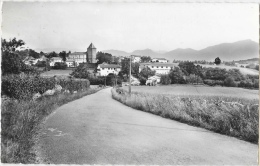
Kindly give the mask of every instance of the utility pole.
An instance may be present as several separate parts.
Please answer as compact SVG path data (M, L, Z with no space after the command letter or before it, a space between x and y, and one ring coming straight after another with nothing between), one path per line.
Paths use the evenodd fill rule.
M132 55L130 55L130 63L129 76L129 93L131 96L131 65L132 59Z
M105 76L105 88L106 86L106 74Z

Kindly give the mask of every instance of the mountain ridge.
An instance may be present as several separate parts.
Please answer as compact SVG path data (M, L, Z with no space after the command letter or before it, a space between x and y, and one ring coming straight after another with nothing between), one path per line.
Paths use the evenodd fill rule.
M176 60L201 60L214 61L215 58L218 57L222 60L227 61L231 61L235 60L235 61L244 59L257 58L258 58L259 54L259 48L258 43L253 41L249 39L245 39L247 40L242 40L231 43L222 43L215 45L206 47L206 48L200 50L196 50L191 48L177 48L173 50L162 53L154 51L152 49L136 50L132 51L134 52L127 52L119 50L105 50L101 52L105 52L113 54L111 55L119 56L121 52L125 53L122 56L136 55L149 56L153 58L157 57L164 58L165 58L171 61L175 59Z

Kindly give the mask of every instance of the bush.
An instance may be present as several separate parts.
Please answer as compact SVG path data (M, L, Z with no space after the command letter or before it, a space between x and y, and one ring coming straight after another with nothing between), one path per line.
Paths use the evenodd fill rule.
M67 64L64 62L55 62L53 69L66 69L67 68Z
M53 89L55 86L55 80L51 78L44 78L36 76L22 75L24 76L18 75L7 75L2 77L2 94L7 96L11 98L20 99L22 100L31 99L34 93L39 93L37 92L43 93L49 89Z
M71 73L71 77L72 76L76 78L85 78L85 79L90 77L90 74L86 65L82 64L81 64Z
M42 94L48 90L55 88L55 84L58 84L62 86L63 90L69 90L71 93L75 91L81 91L87 89L90 85L89 81L87 80L65 79L57 80L56 81L54 77L50 78L45 78L37 76L23 75L7 75L2 77L2 95L5 95L11 98L17 99L20 100L30 100L34 94L40 92L38 93Z
M227 77L224 81L224 85L228 87L237 87L237 84L235 82L233 77Z
M166 85L171 84L171 80L169 76L170 75L162 75L160 81L161 84Z

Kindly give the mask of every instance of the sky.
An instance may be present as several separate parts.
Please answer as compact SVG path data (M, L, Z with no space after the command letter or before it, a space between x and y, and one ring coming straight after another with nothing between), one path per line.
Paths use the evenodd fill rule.
M76 51L86 51L91 42L95 45L98 51L112 49L130 52L148 48L157 51L169 51L178 48L192 48L197 50L205 48L205 47L222 43L228 43L248 39L258 42L259 34L259 13L258 4L240 3L142 3L86 2L4 2L2 9L2 38L9 39L14 37L24 40L27 47L37 50L44 49L56 51L62 49Z

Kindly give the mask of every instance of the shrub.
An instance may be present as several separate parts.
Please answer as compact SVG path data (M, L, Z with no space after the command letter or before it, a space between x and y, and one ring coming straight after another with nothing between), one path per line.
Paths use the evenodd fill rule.
M170 79L169 75L162 75L160 81L161 84L166 85L170 84L171 83L171 79Z
M71 73L71 77L72 76L76 78L85 78L85 79L90 77L90 74L86 65L82 64L81 64Z
M54 65L53 69L66 69L67 68L67 64L64 62L56 62Z
M17 99L20 100L30 100L34 94L40 92L38 93L42 94L48 90L54 88L56 83L62 86L63 90L68 90L71 92L76 91L80 91L84 90L88 88L90 84L88 80L65 79L58 80L57 79L56 81L54 77L50 78L45 78L37 76L23 75L7 75L3 77L2 78L2 95L5 95L11 98Z
M235 82L233 77L227 77L224 81L224 85L228 87L236 87L237 85Z

